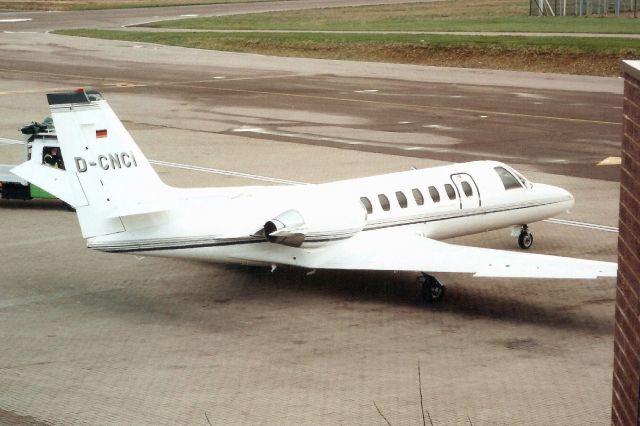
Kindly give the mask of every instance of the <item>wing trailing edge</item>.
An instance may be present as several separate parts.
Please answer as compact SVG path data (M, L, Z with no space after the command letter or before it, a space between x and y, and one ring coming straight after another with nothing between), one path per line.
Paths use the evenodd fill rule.
M599 277L615 277L617 273L617 263L547 255L464 246L442 242L426 238L413 233L386 230L363 232L353 238L315 249L296 251L283 247L263 252L256 259L238 255L238 259L299 266L314 269L392 270L401 271L417 271L429 273L465 273L480 277L570 279L595 279Z

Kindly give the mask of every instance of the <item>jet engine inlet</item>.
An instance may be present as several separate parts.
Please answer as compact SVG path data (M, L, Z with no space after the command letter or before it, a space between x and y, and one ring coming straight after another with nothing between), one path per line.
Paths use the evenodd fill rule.
M304 241L306 235L305 222L301 214L296 210L288 210L275 218L265 223L264 228L264 234L268 241L275 243L296 247L300 247Z

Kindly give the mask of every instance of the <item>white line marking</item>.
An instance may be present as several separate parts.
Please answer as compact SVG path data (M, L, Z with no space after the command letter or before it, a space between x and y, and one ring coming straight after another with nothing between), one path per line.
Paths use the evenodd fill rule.
M231 130L234 132L242 132L261 133L266 133L266 131L264 129L260 128L239 128Z
M353 91L356 93L377 93L380 91L376 89L366 89L364 90L359 90Z
M548 219L542 221L544 222L553 223L558 224L584 228L603 231L608 232L618 233L619 229L616 227L604 225L594 224L561 219L553 219Z
M540 99L544 100L545 99L549 99L548 97L543 95L531 93L523 93L515 92L511 94L515 95L517 97L535 99Z
M32 21L32 19L30 18L7 18L3 19L0 19L0 23L12 23L21 22Z
M196 14L184 14L180 15L180 17L197 17L200 15Z
M257 180L292 185L308 185L306 183L290 180L276 178L233 171L199 166L168 162L157 160L149 160L150 163L158 165L182 169L211 173Z
M19 144L23 144L23 142L19 140L8 139L4 138L0 138L0 145L10 145Z
M347 140L345 139L301 133L278 131L274 131L261 128L251 128L247 127L243 128L232 129L231 131L236 132L256 133L260 134L284 137L299 138L321 141L333 142L348 145L359 145L373 147L379 147L409 150L428 150L434 152L449 152L444 150L444 148L434 147L419 147L401 144L393 144L381 142L374 142Z
M425 128L429 128L441 130L455 130L454 128L442 125L435 124L432 124L428 125L424 125L421 127Z

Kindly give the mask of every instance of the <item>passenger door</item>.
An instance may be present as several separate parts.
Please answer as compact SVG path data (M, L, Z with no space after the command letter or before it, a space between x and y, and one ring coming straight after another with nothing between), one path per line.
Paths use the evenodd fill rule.
M475 182L471 176L463 173L451 175L451 178L458 192L460 201L460 209L469 208L473 208L481 206L481 200L478 188Z

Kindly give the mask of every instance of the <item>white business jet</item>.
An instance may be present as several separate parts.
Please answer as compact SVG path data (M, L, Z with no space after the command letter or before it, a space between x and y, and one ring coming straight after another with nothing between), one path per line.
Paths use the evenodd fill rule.
M164 184L101 94L93 89L46 95L67 170L49 167L33 159L13 169L13 173L48 191L76 209L82 234L89 248L109 252L130 253L138 255L177 257L215 262L270 266L291 265L313 270L324 269L423 271L419 279L425 301L442 299L445 288L434 275L445 273L467 273L483 277L590 279L616 276L618 266L613 263L455 245L438 240L512 226L521 248L528 249L534 241L527 224L559 215L574 205L574 197L564 189L529 181L507 165L492 161L479 161L314 185L176 189Z

